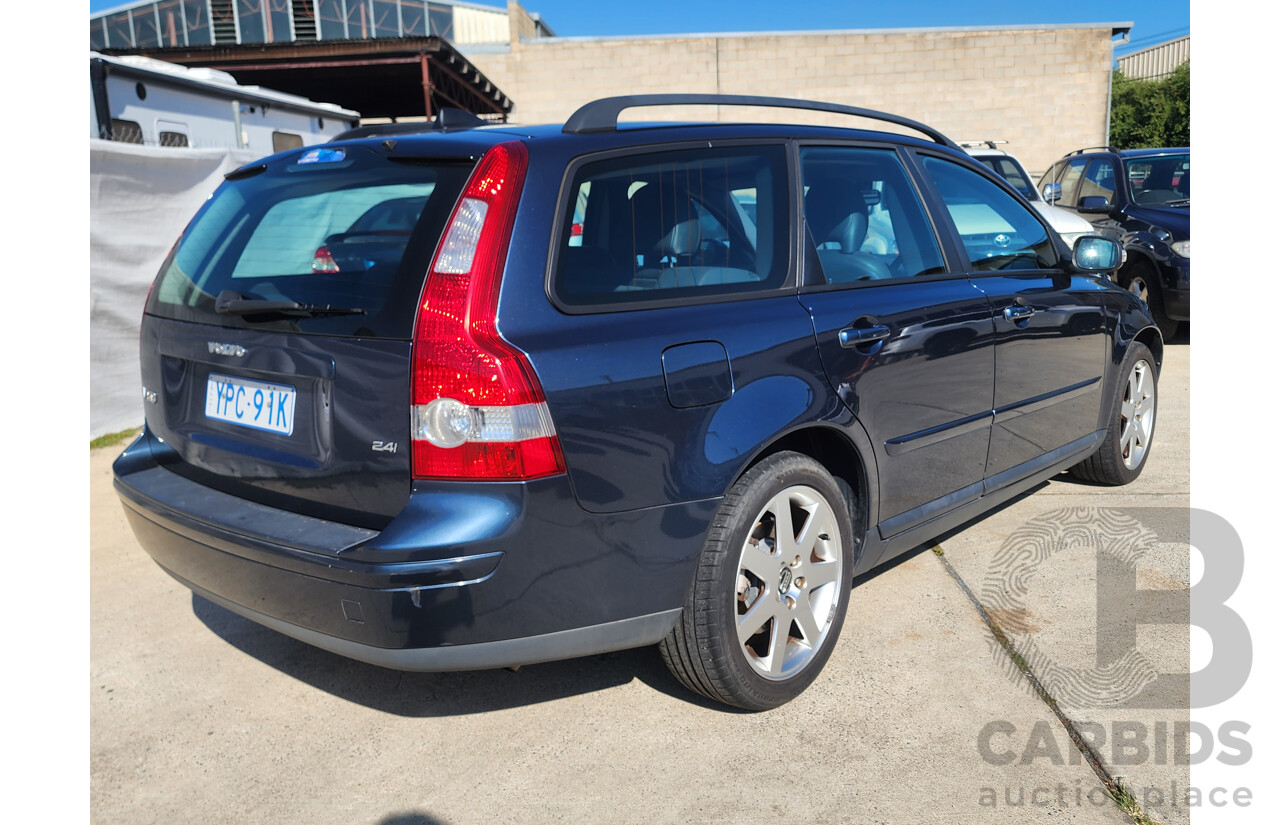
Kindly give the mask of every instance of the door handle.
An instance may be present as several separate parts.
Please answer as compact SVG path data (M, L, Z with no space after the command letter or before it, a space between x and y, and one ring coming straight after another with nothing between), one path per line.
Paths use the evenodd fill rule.
M1023 320L1029 318L1037 312L1033 307L1015 305L1007 307L1003 310L1003 317L1007 320L1012 321Z
M891 335L890 327L883 325L874 325L867 327L851 327L840 330L839 335L840 345L845 348L854 347L886 339Z

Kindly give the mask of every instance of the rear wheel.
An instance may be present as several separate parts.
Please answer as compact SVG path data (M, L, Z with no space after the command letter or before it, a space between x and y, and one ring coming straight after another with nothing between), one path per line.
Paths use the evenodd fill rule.
M717 701L752 710L775 708L800 694L814 680L830 656L844 620L852 577L853 533L845 497L831 475L816 461L800 454L785 452L770 456L748 471L725 497L709 531L680 621L659 647L671 672L685 685Z
M1140 475L1150 452L1155 426L1157 402L1157 375L1154 367L1155 361L1149 349L1139 342L1134 342L1125 360L1118 390L1104 440L1098 451L1071 469L1072 474L1085 480L1108 485L1128 484Z
M1175 336L1179 330L1181 323L1166 316L1161 288L1157 274L1151 265L1142 260L1131 265L1121 272L1120 284L1137 297L1148 307L1162 336L1167 340Z

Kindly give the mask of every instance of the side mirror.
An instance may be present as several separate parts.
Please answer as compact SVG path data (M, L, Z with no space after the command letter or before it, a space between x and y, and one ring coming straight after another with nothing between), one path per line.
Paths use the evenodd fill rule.
M1119 243L1113 239L1097 235L1083 235L1075 241L1072 258L1073 264L1077 270L1088 272L1109 272L1119 267L1123 260L1123 251Z
M1050 183L1044 185L1041 194L1045 202L1052 204L1062 199L1062 188L1060 183Z
M1077 212L1084 214L1104 214L1109 212L1111 208L1110 202L1107 198L1100 196L1084 196L1079 199L1077 206Z

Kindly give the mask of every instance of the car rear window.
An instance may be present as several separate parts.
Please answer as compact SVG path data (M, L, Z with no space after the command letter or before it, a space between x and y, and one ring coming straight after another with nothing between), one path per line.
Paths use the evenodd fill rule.
M146 311L161 317L234 327L274 328L305 333L403 339L411 337L416 305L430 258L470 168L470 162L397 162L363 146L304 150L284 157L257 174L247 172L224 183L194 218L162 268ZM242 300L284 302L349 309L352 313L331 315L282 310L256 314L217 312L217 299L227 293Z
M577 306L610 306L764 291L780 287L787 274L788 202L785 149L780 145L704 148L629 155L583 164L574 175L565 212L553 282L553 293L562 304Z

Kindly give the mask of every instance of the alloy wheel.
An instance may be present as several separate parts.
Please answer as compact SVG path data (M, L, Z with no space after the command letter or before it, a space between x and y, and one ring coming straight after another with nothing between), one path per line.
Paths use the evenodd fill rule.
M759 675L772 680L788 679L802 670L828 638L841 596L844 558L835 514L824 497L812 487L799 485L786 488L773 497L758 515L741 551L737 574L735 621L738 642L748 662Z
M1120 414L1121 433L1120 438L1121 457L1126 467L1131 470L1141 465L1150 443L1155 414L1154 383L1151 376L1151 366L1144 360L1138 360L1134 364L1126 383Z

